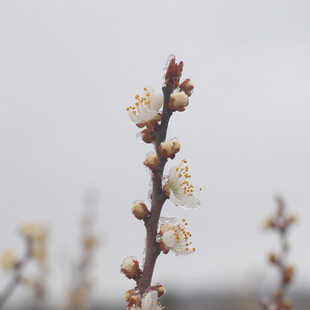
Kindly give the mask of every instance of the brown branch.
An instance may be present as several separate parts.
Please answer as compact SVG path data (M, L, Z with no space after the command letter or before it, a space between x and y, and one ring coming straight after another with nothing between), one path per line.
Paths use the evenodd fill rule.
M4 291L0 296L0 309L3 309L2 308L14 291L20 282L22 278L23 269L30 259L31 258L32 240L28 238L25 239L26 243L26 252L24 257L17 263L15 269L14 267L12 278L10 282L8 284Z
M141 277L136 281L141 295L143 294L150 285L157 258L160 254L160 250L156 238L160 216L163 204L166 200L166 197L163 192L162 187L162 176L167 159L162 157L158 148L161 142L165 141L169 122L172 112L166 107L170 100L170 96L173 91L173 87L169 86L166 86L162 89L164 97L164 106L163 108L161 124L156 133L156 142L155 146L157 155L160 157L161 162L159 172L154 173L152 176L152 187L153 185L150 216L145 219L146 235L146 248L145 261Z
M291 225L295 220L295 216L287 217L285 205L281 197L276 198L277 206L277 211L275 215L267 220L266 228L275 229L279 236L280 240L280 250L278 254L271 253L269 256L269 260L274 266L278 268L279 272L279 284L278 289L274 292L273 302L264 301L260 304L264 310L271 310L273 309L278 310L287 309L287 310L292 308L292 301L286 297L287 286L291 283L293 275L293 267L287 264L288 248L287 234L289 229Z

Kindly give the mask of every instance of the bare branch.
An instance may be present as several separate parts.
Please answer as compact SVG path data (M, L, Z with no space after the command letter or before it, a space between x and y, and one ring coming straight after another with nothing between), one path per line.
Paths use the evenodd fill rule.
M26 249L24 257L16 264L16 266L13 271L12 277L10 281L4 291L0 296L0 309L2 309L4 305L12 294L17 286L19 285L22 279L22 276L24 268L27 264L31 257L32 242L33 242L30 238L25 238L26 245Z

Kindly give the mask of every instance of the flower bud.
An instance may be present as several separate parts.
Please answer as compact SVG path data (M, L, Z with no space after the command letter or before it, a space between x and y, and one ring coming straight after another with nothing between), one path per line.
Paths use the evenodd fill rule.
M47 232L44 228L37 224L33 223L25 223L20 227L19 231L21 235L30 240L38 242L42 242L46 241L47 237Z
M184 111L189 102L188 101L188 96L183 91L181 92L173 93L170 97L170 101L168 104L169 109L172 111Z
M293 305L293 301L289 298L285 298L282 303L282 307L287 310L292 309Z
M154 131L148 129L144 129L141 133L140 135L142 140L146 143L152 143L155 137L155 135Z
M262 224L262 226L264 229L268 229L276 227L275 226L275 222L273 218L266 218Z
M283 274L283 282L287 283L291 281L293 277L294 273L294 268L293 266L289 266L285 268Z
M191 96L194 88L194 84L192 83L190 79L187 79L183 82L182 83L179 88L181 88L179 89L185 92L185 93L188 97Z
M125 295L124 293L124 298L126 302L129 302L130 298L132 295L134 291L134 290L131 289L131 290L126 291Z
M131 297L130 295L129 302L131 305L135 305L140 303L140 298L136 295L132 295Z
M45 246L41 245L35 245L37 246L32 246L31 251L31 256L37 260L41 263L44 263L46 261L47 257L47 252Z
M97 236L91 235L87 236L86 236L83 241L84 248L89 251L93 250L98 244L98 238L95 237Z
M274 291L273 295L276 300L281 300L283 297L283 293L282 289L278 289Z
M275 252L274 254L273 252L269 254L268 257L268 261L273 264L277 264L278 263L278 259L275 254Z
M173 89L177 88L179 84L179 80L181 76L183 68L183 64L182 60L179 64L177 64L174 56L173 56L170 61L165 75L165 84L168 86L172 87Z
M127 257L123 262L121 266L121 272L125 274L125 276L131 279L137 280L139 277L141 273L141 270L140 270L138 261L133 257Z
M296 214L292 214L288 217L288 221L290 224L295 222L297 219L297 218Z
M157 284L155 285L150 287L151 290L156 290L158 293L158 298L160 297L166 293L166 290L162 284Z
M11 250L8 250L4 252L1 257L1 265L3 270L6 271L10 271L12 270L17 266L18 262L15 252Z
M161 154L164 158L173 158L176 153L179 152L180 148L180 144L178 140L174 140L172 141L165 141L160 144L159 149L159 150Z
M134 204L132 208L132 212L137 219L142 220L146 219L149 215L150 213L146 205L142 202L138 202Z
M154 173L158 171L160 166L160 159L158 155L154 153L148 153L144 162L145 167L146 166Z

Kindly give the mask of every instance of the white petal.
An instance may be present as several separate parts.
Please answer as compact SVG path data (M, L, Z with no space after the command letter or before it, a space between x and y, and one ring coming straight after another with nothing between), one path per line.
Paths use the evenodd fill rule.
M186 206L189 208L198 208L199 204L200 206L200 201L196 198L192 196L188 197L186 197L185 202L184 200Z
M179 168L178 166L174 166L172 167L171 167L169 171L169 175L168 177L169 183L173 185L174 184L178 181L179 177L178 178L178 173L177 169Z
M151 291L144 296L142 300L142 304L141 306L142 310L153 310L155 308L156 310L156 304L158 296L158 292L156 291Z
M150 111L140 113L139 116L141 120L142 121L146 122L153 119L157 114L157 111L153 110L148 110Z
M164 243L164 244L170 248L174 247L176 243L176 239L174 230L170 230L166 231L163 235L162 240Z
M181 255L185 255L192 254L193 252L193 250L190 250L186 251L185 248L171 248L171 250L177 255L175 256Z
M172 191L170 191L170 197L169 197L172 203L173 203L177 206L184 206L184 202L175 196L174 192Z
M163 95L161 93L157 93L152 96L150 105L152 110L154 110L159 111L159 110L163 104Z
M128 111L129 118L135 123L136 123L136 124L141 122L141 119L135 114L131 111Z

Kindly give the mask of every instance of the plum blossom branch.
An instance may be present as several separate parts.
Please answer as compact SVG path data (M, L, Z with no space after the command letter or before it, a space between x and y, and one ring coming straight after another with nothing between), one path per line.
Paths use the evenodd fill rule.
M14 291L17 286L21 283L28 284L30 279L23 277L24 269L30 260L35 260L41 264L45 263L47 255L46 248L47 232L44 228L39 225L32 223L26 223L20 227L19 231L25 241L25 253L22 258L18 259L14 252L10 251L7 251L2 255L1 260L2 266L4 270L12 272L12 276L10 281L4 291L0 296L0 309L2 308Z
M127 292L125 296L129 310L146 310L163 309L156 301L165 291L162 285L151 286L151 283L156 261L162 251L165 255L171 250L177 254L188 254L194 252L195 248L188 249L191 243L188 239L190 234L185 228L185 220L178 224L159 227L162 208L168 198L177 206L197 207L200 203L198 199L193 197L193 186L188 183L188 166L181 167L187 160L182 161L181 165L174 170L174 174L170 171L167 181L163 188L163 173L168 159L174 159L175 154L179 152L181 147L177 139L166 141L168 127L171 116L176 111L184 111L189 102L188 98L192 93L194 86L189 78L179 85L179 81L183 70L183 62L177 64L173 56L169 61L165 77L165 84L162 90L163 96L156 94L149 88L144 88L144 95L135 97L136 101L135 105L127 108L130 119L135 123L138 128L144 128L141 133L141 137L144 142L154 144L156 153L149 153L143 163L152 171L152 183L151 206L150 211L143 202L137 201L133 206L132 211L136 218L143 221L146 229L146 244L144 265L141 270L135 257L128 257L122 262L121 270L127 277L136 281L136 288Z
M11 263L10 263L13 268L12 272L12 277L10 281L4 291L0 296L0 309L3 309L2 308L14 291L15 289L20 283L22 279L22 276L24 268L27 264L31 257L31 240L26 240L26 248L24 257L19 261L15 260L15 259L12 255L10 259L11 261ZM3 261L4 260L4 256L3 255L2 260Z
M289 310L293 308L293 303L291 299L286 296L286 292L289 285L292 282L294 274L294 267L287 262L287 258L289 250L289 247L287 238L288 232L292 225L296 220L296 216L294 215L287 216L285 203L281 197L277 197L276 200L277 206L276 213L270 217L265 220L264 227L267 229L273 230L277 232L279 236L280 244L280 250L278 254L271 252L268 257L269 262L278 269L279 273L279 286L275 291L273 295L273 300L272 302L265 298L261 301L261 305L263 310L283 310L281 309Z

